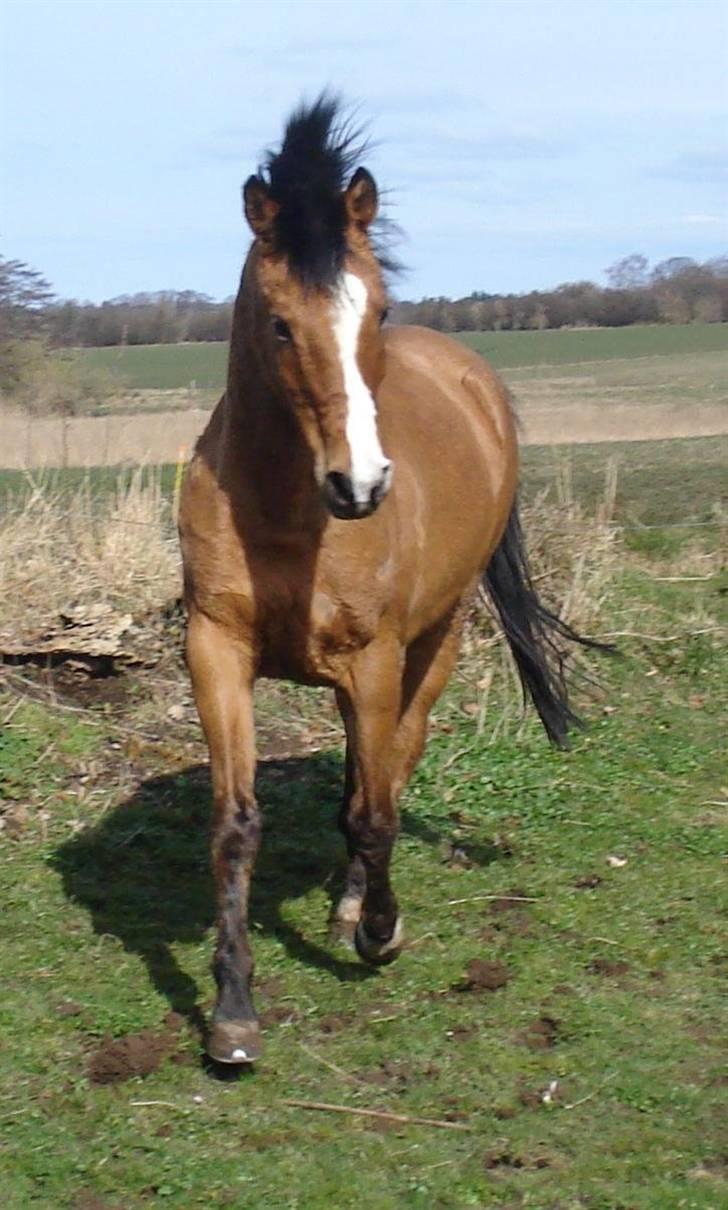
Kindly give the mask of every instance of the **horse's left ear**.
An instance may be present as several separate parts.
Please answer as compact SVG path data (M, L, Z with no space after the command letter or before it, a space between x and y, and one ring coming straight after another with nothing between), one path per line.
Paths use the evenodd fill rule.
M374 178L366 168L359 167L354 174L344 194L344 198L346 209L350 222L357 224L365 230L376 217L378 209L378 192Z
M275 219L279 210L278 204L270 198L268 188L263 180L259 176L253 175L247 179L243 189L243 206L245 215L252 232L265 244L272 243Z

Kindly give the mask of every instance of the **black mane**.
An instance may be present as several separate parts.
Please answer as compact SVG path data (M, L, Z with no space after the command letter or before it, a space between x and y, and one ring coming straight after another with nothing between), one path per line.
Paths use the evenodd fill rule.
M343 114L339 98L324 91L311 105L301 104L288 121L280 151L269 151L258 173L280 208L275 221L275 245L287 258L292 272L308 287L332 286L342 271L346 250L346 214L343 193L355 168L368 148L360 129L351 125ZM382 257L383 268L389 268L389 259Z

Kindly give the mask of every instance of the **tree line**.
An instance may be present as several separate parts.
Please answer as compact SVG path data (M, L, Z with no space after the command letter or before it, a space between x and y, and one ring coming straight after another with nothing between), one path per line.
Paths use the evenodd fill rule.
M700 263L688 257L673 257L651 267L643 255L633 254L608 267L606 287L589 281L565 283L549 290L507 294L476 292L459 299L436 297L394 302L391 311L392 321L418 324L444 331L490 331L592 326L622 326L639 323L728 322L728 255ZM195 291L142 293L117 297L98 304L56 299L46 279L23 263L0 258L0 344L39 335L56 347L105 346L228 340L232 318L233 298L220 302Z
M728 322L728 256L717 257L701 264L688 257L672 257L650 268L645 256L634 254L617 262L607 270L607 286L602 286L590 281L564 283L551 290L514 294L494 294L475 292L467 297L454 300L440 297L397 303L396 316L399 322L419 324L446 332L463 331L535 330L587 326L613 327L644 323Z

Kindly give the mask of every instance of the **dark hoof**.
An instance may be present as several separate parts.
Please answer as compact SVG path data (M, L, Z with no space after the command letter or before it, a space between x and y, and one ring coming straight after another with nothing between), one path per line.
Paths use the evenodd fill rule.
M220 1021L214 1022L207 1046L207 1054L216 1062L227 1064L252 1064L262 1055L262 1042L258 1021Z
M383 965L393 962L398 956L403 946L404 935L402 918L398 915L393 934L389 941L381 942L371 937L366 931L363 921L358 923L355 934L355 943L358 954L365 961L374 965Z

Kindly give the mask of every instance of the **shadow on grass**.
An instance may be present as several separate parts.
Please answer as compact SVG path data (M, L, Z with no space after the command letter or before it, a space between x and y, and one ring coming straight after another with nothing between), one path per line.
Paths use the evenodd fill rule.
M210 781L208 766L192 766L178 773L150 779L130 798L103 817L99 824L60 845L51 862L62 877L66 896L90 911L96 933L118 936L127 950L143 958L155 987L204 1038L205 1026L196 982L179 967L171 947L176 943L201 943L214 922L214 892L209 866ZM343 786L343 762L337 754L325 753L301 759L269 760L259 764L257 792L264 818L263 839L253 882L250 914L256 930L277 937L292 958L326 971L344 981L361 981L377 974L357 960L343 958L311 941L284 918L282 904L325 884L333 902L342 889L345 860L343 841L334 823ZM401 824L403 833L437 846L444 838L440 831L406 813ZM473 855L479 864L488 864L497 854L487 845Z

